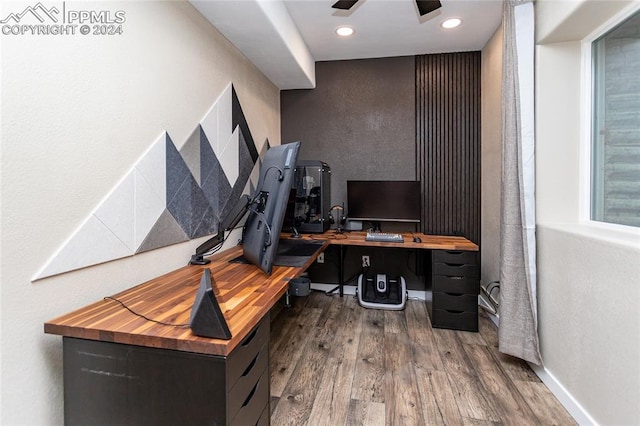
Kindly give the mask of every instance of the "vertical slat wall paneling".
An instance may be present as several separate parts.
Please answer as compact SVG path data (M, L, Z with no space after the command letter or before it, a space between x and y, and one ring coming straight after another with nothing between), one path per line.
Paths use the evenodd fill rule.
M460 53L425 55L416 57L416 131L418 172L421 183L421 195L423 204L422 221L422 232L432 234L461 235L480 245L480 58L480 52L464 52Z

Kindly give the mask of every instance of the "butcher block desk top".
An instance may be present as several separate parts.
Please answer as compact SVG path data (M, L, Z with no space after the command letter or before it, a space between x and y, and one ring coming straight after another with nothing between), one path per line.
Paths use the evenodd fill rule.
M420 233L401 233L404 239L403 243L367 241L365 239L367 232L363 231L352 231L341 233L337 233L334 231L329 231L319 235L313 234L302 236L305 238L324 240L328 240L330 244L339 245L367 246L376 247L387 247L411 249L446 250L479 251L479 249L477 245L463 237L455 236L428 235ZM413 242L413 236L420 238L421 242Z
M149 321L128 311L119 303L113 300L104 299L45 323L44 331L48 333L77 338L199 353L227 356L238 344L269 311L288 289L288 281L301 275L315 259L312 255L302 267L274 266L270 277L252 264L228 262L242 254L242 246L237 246L210 257L213 262L204 266L189 265L109 297L117 299L136 312L158 321L184 326L168 326ZM192 305L205 267L211 270L213 291L232 335L230 340L213 339L194 335L188 327Z
M45 323L44 330L48 333L77 338L199 353L227 356L238 344L269 311L288 289L288 281L301 275L315 260L318 254L329 244L344 245L451 250L478 251L478 246L462 237L424 235L419 233L404 234L405 243L365 242L366 232L350 232L337 235L333 230L322 234L303 235L303 239L323 240L326 244L301 267L274 266L270 277L253 265L228 262L242 254L242 246L234 247L211 257L212 262L204 266L189 265L181 268L109 297L117 299L136 312L152 319L181 326L168 326L149 321L130 312L114 300L104 299ZM230 340L213 339L194 335L188 325L192 306L204 268L210 268L213 289L232 336ZM421 237L422 243L413 242L413 236Z

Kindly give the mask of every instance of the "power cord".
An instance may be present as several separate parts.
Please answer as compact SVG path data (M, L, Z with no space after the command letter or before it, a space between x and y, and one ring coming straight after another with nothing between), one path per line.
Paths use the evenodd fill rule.
M118 303L123 307L133 314L146 320L152 322L167 326L177 327L181 328L185 328L190 327L190 324L179 324L169 323L153 319L148 317L133 310L124 303L118 299L110 296L107 296L102 299L114 301Z

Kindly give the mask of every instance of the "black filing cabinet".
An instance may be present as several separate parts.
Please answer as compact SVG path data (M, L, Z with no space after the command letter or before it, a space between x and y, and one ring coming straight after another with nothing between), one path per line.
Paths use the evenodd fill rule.
M270 421L269 399L269 316L267 315L227 357L65 337L64 342L64 408L66 425L198 425L268 425Z
M433 250L431 254L432 258L432 267L430 285L427 285L427 307L433 327L471 331L478 331L478 315L479 273L478 252L472 251L438 250Z

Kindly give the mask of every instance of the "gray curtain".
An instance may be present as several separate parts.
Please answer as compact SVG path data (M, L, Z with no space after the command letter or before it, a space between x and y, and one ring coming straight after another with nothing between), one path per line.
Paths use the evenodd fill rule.
M502 101L503 121L501 250L499 351L536 364L541 364L537 327L535 213L534 187L535 183L534 136L534 17L532 0L505 0L503 8L504 48L503 71L503 96Z

